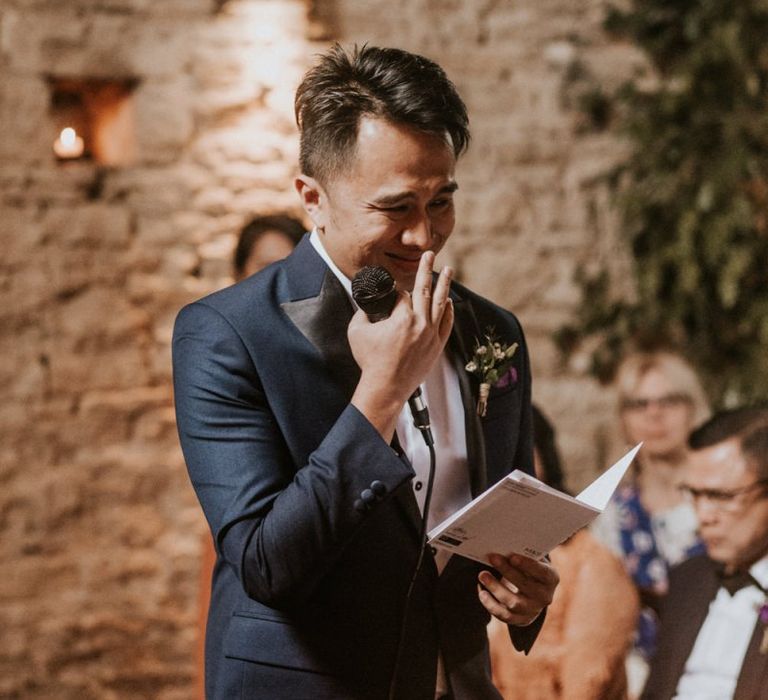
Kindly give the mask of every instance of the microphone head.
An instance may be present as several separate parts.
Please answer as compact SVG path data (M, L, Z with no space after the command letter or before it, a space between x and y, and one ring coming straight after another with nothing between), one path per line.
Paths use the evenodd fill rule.
M397 300L397 296L395 280L385 268L380 266L367 266L360 269L352 281L352 295L355 302L368 316L371 322L376 322L388 318Z

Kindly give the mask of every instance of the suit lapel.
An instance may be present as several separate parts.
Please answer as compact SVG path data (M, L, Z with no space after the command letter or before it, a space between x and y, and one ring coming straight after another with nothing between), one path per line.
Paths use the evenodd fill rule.
M339 387L347 400L351 397L360 375L360 371L352 355L347 338L347 328L353 314L353 307L343 286L314 250L307 236L288 261L288 275L291 297L280 306L294 324L321 355L329 374Z
M479 336L479 329L470 301L453 296L455 317L454 326L448 344L449 355L458 378L465 418L465 428L467 447L467 459L469 471L471 496L475 497L484 491L487 487L485 447L481 421L476 409L476 390L464 365L471 356L475 338Z
M741 668L734 694L733 700L759 700L768 686L768 654L759 652L763 636L766 632L766 627L758 618Z

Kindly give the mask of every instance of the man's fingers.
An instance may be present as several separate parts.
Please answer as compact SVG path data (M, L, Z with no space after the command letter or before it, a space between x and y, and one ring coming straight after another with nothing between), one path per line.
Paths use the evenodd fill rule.
M433 251L428 251L422 254L415 280L413 292L413 308L415 313L421 317L429 320L431 316L432 290L432 271L435 255Z
M454 311L453 304L450 297L445 305L444 312L440 320L439 331L440 342L444 344L447 340L450 334L453 325L454 317Z
M451 279L453 275L453 270L449 267L444 267L439 274L433 293L431 312L431 319L433 323L439 323L444 314L447 305Z
M534 601L518 594L513 594L497 581L495 587L492 582L481 579L481 583L478 587L478 598L489 613L507 624L522 626L530 624L540 613L542 608Z
M516 615L529 616L529 621L542 609L551 603L556 588L559 582L559 576L554 568L547 563L516 555L505 557L493 553L489 558L491 563L503 576L500 580L488 571L481 572L479 579L481 583L500 605ZM501 610L500 618L509 622L507 613ZM496 614L490 607L486 605L489 611Z
M531 558L519 555L512 555L505 557L498 554L491 554L489 558L491 563L503 576L507 577L507 573L525 577L525 579L540 583L545 586L556 586L559 581L559 576L554 568L545 561L538 561Z

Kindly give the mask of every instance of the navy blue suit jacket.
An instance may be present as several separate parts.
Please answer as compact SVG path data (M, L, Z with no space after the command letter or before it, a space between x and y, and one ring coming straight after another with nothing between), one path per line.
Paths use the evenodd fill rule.
M305 237L291 256L242 282L185 307L177 317L173 345L174 379L178 429L190 477L213 533L217 553L206 641L206 686L208 698L385 698L390 683L407 589L418 556L420 516L410 483L414 473L407 459L385 441L349 401L360 376L345 335L353 311L344 289ZM521 330L515 317L457 285L452 288L457 321L448 346L460 381L465 408L471 487L475 495L516 467L532 472L529 362ZM486 630L488 615L476 598L478 564L455 555L439 577L431 553L427 554L412 591L396 697L433 700L438 649L442 652L454 698L498 698L489 678ZM464 368L476 340L491 325L504 342L519 342L516 383L491 393L487 414L482 420L475 413L477 387ZM541 625L539 621L526 628L511 628L513 643L527 652ZM376 481L378 496L368 509L360 509L360 494Z

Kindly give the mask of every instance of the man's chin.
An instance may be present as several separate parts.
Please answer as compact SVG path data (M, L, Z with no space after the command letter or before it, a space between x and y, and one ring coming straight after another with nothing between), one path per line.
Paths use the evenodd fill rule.
M412 292L415 284L415 274L411 275L406 275L400 272L388 268L396 282L396 288L401 291Z
M712 561L725 567L727 570L733 567L736 563L733 557L733 553L715 545L708 545L705 543L707 554Z

